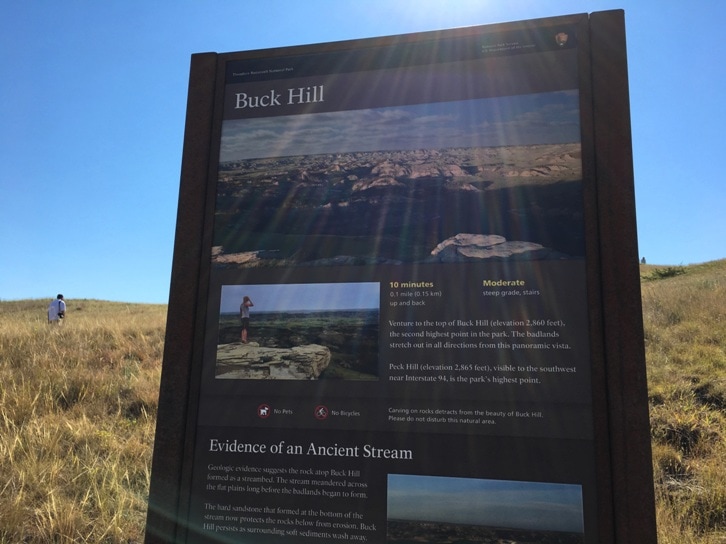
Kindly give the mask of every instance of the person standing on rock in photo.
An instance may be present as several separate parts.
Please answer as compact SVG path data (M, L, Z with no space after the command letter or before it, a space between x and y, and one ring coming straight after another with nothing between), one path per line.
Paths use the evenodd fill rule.
M63 295L62 294L58 294L56 299L51 302L49 306L47 311L48 321L49 324L60 325L65 316L66 306Z
M242 343L248 343L248 333L250 317L250 312L249 308L254 305L249 296L244 296L242 302L240 306L240 317L242 326L241 335L241 339Z

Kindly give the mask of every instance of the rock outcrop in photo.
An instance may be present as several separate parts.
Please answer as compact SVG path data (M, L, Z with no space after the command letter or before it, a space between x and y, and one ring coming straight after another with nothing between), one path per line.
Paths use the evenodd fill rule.
M443 241L432 250L431 254L433 262L464 262L488 259L510 259L517 260L566 258L566 255L560 253L536 243L523 241L507 241L503 236L464 233L460 233Z
M216 378L231 379L269 379L292 380L317 380L330 363L331 357L330 349L324 346L315 344L306 345L289 348L275 348L261 347L255 342L247 344L239 343L218 345L217 355Z

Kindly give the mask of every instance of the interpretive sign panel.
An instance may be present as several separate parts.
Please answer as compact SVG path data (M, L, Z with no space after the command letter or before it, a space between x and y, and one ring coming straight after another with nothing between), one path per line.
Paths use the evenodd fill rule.
M632 186L622 12L605 13L276 50L197 55L193 58L177 237L147 533L147 542L503 542L577 543L654 541Z

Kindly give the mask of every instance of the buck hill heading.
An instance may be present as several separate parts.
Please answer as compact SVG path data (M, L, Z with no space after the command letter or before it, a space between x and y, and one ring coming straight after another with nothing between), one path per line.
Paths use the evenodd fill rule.
M324 102L324 85L315 85L317 86L300 87L287 89L286 93L279 92L273 89L264 94L251 96L246 93L235 93L235 109L256 108L261 108L288 105L292 105ZM283 93L287 100L286 102L282 102Z

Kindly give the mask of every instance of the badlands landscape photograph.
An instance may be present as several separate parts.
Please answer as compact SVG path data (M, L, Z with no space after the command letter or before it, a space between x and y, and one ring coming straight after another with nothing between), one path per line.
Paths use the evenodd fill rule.
M556 259L581 258L584 253L582 215L582 173L576 93L545 93L538 95L320 114L225 121L217 193L212 261L218 267L307 266L452 262L483 259ZM572 110L571 122L551 122L550 116ZM441 251L450 245L470 247L468 252Z

